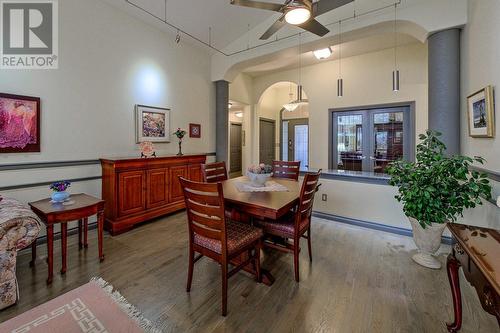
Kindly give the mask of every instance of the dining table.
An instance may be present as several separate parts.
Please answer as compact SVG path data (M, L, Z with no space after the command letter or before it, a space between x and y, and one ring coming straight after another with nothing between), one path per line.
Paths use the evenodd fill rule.
M298 204L302 182L288 179L270 177L268 181L274 182L286 187L286 191L258 191L246 192L240 190L236 183L249 182L247 176L243 176L222 181L223 191L226 209L231 209L239 222L250 223L255 219L263 219L278 220L288 213ZM267 285L272 285L274 282L274 277L267 269L261 268L262 282ZM251 265L247 265L244 270L255 275L255 271ZM234 264L237 264L245 258L239 258Z

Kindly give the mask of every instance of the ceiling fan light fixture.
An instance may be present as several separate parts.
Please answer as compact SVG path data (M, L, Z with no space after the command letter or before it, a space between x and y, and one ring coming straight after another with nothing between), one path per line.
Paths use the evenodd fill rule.
M329 58L332 54L332 50L329 46L328 48L321 49L313 51L314 56L319 60L323 60Z
M307 6L299 4L298 5L294 5L291 9L286 12L285 17L285 21L290 24L295 25L299 25L304 23L308 21L311 17L311 12L310 10Z

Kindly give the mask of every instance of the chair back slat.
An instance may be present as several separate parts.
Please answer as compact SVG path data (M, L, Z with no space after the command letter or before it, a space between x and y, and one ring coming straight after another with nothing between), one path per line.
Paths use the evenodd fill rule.
M273 161L273 177L280 178L284 178L289 179L298 180L300 171L300 161L293 162L287 161Z
M297 229L301 221L305 219L310 219L314 202L315 193L316 193L321 173L321 169L316 173L307 173L304 178L301 190L297 212L296 229Z
M224 202L221 182L213 184L194 182L178 177L182 187L185 200L191 242L195 233L204 237L217 240L221 242L224 256L227 250L226 237L226 226Z
M224 161L223 162L219 162L204 164L202 166L202 173L204 182L209 183L214 183L226 180L228 179L226 165Z
M190 226L193 233L200 235L204 237L219 240L221 232L216 230L207 228L200 225L196 223L192 223Z
M200 225L207 228L220 231L222 227L222 224L220 218L216 217L209 217L201 215L200 214L196 212L191 210L192 218L192 222Z
M197 201L197 200L190 197L190 198L186 199L189 201L190 205L189 209L193 212L194 212L203 216L214 217L218 217L219 209L220 211L220 206L213 205L209 205L204 202L204 200L201 202Z

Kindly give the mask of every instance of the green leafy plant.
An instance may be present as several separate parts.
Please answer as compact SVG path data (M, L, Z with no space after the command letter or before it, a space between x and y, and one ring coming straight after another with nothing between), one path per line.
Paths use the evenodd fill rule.
M441 133L429 130L419 136L421 142L417 145L416 162L398 161L392 163L388 169L388 173L391 177L390 184L398 187L399 193L394 198L403 203L405 215L416 219L424 229L428 225L435 223L455 222L459 216L463 216L463 211L468 208L473 208L477 205L482 205L481 196L491 199L491 189L487 175L470 169L474 162L484 164L484 159L480 157L471 158L457 155L448 158L444 153L446 146L439 138Z

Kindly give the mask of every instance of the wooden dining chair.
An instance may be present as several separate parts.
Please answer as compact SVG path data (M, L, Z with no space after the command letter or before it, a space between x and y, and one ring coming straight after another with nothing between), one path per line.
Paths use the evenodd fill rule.
M273 177L278 178L284 178L289 179L298 180L300 172L300 161L296 161L292 162L288 161L273 161Z
M264 242L264 246L276 249L285 252L292 252L294 256L294 262L295 280L299 283L299 264L300 238L306 238L308 243L309 258L312 263L311 238L311 217L315 194L317 190L319 180L321 173L321 169L316 173L307 173L304 177L298 204L296 209L292 210L282 218L278 220L256 220L257 224L262 227L266 236L277 236L286 240L284 244L272 242L272 239ZM289 243L287 239L292 239L294 243Z
M209 257L220 264L222 275L222 315L227 316L227 299L228 279L238 271L249 264L252 264L256 273L256 279L259 283L261 279L260 266L260 253L262 246L262 230L256 227L227 219L224 213L224 200L221 182L215 184L192 182L179 176L184 195L188 220L189 232L189 265L186 291L190 292L192 282L194 263L204 256ZM248 257L230 271L227 270L230 261L246 253ZM195 259L195 253L199 254Z
M202 171L203 181L207 183L214 183L226 180L228 179L227 171L225 162L223 160L222 162L218 162L212 163L202 164Z

